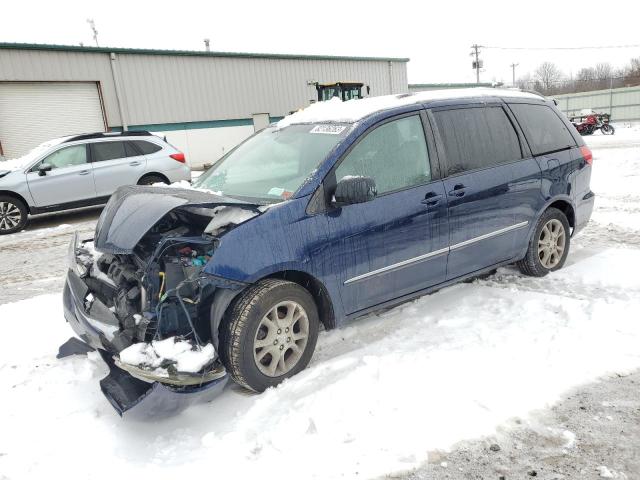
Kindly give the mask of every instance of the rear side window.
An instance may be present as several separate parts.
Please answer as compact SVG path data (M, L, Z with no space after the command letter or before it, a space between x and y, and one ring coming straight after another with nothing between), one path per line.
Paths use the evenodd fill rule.
M521 104L510 104L509 106L514 113L528 141L533 154L538 155L563 149L576 146L576 142L565 125L553 109L545 105Z
M447 174L451 175L471 170L489 167L503 163L514 161L522 158L519 141L513 126L502 107L490 107L453 109L433 112L437 128L444 145L447 164Z
M155 153L161 150L163 148L156 144L146 141L138 140L127 142L134 145L142 154L147 155Z
M376 128L365 136L349 153L337 168L335 172L337 182L347 176L366 176L375 179L378 194L381 194L422 184L431 180L431 175L426 142L420 116L410 116L386 123Z
M92 159L93 162L98 162L128 157L124 142L100 142L98 143L91 143Z

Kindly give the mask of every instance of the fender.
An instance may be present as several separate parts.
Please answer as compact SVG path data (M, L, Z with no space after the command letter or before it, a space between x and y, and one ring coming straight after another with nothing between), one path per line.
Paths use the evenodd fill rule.
M529 227L529 231L527 235L527 241L523 248L519 257L523 258L526 253L528 246L532 239L533 235L535 232L535 228L540 218L545 211L553 204L559 201L565 202L569 204L575 215L576 209L575 203L571 197L565 194L557 195L548 199L539 210L534 218L533 218ZM575 224L574 227L574 233L575 231Z

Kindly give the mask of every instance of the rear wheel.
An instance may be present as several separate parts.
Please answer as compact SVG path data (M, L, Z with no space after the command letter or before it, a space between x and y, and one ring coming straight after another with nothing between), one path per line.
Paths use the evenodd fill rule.
M26 206L21 200L10 196L0 196L0 235L13 233L22 230L27 223L28 213Z
M570 226L566 216L563 212L555 208L549 208L543 213L538 222L533 236L529 244L526 257L517 263L520 270L527 275L541 277L552 271L562 268L568 255L570 243Z
M234 380L244 387L259 392L276 385L304 369L309 362L315 348L319 327L317 308L312 297L303 287L291 282L275 279L266 279L249 288L236 300L227 313L221 328L219 349L222 360Z
M146 175L144 176L138 181L138 185L146 185L146 186L155 184L156 183L160 183L169 184L169 183L166 178L163 177L159 175L151 174L152 175Z

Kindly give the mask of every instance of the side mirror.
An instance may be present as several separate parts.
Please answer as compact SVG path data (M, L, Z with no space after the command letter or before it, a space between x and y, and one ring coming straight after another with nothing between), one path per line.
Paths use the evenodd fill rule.
M52 168L53 168L51 164L43 163L38 168L38 175L41 176L46 176L46 173L52 170Z
M341 206L353 204L364 203L372 200L376 197L377 193L376 185L374 179L370 177L360 176L345 176L338 183L335 190L333 202L335 206Z

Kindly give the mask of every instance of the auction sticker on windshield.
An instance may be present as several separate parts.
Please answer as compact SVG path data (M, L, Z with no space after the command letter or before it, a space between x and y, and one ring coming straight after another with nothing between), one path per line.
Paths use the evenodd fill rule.
M313 127L310 131L310 133L315 133L328 134L337 135L341 133L345 130L346 126L334 125L318 125Z

